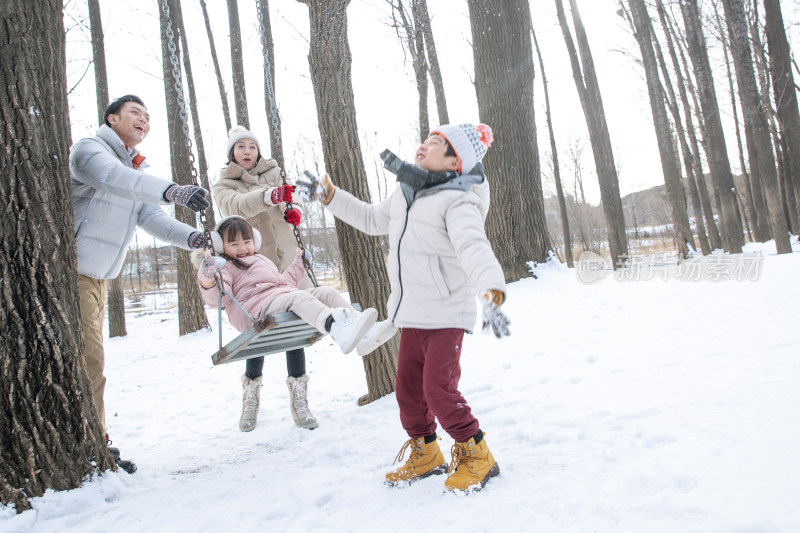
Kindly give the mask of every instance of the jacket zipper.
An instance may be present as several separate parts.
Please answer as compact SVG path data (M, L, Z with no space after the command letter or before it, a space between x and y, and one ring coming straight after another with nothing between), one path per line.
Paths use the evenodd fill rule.
M410 209L413 204L413 202L416 198L416 194L415 192L414 197L407 207L405 217L404 226L398 241L397 250L398 279L400 287L400 295L391 322L394 324L401 304L404 292L403 288L400 250L401 244L407 227Z

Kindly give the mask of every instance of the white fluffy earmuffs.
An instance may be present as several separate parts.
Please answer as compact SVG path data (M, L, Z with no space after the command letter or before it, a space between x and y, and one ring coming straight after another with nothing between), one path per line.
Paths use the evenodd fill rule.
M219 229L224 222L229 219L238 218L243 220L249 224L249 222L243 217L237 215L233 215L221 219L217 224L215 230L210 231L213 250L216 254L220 255L224 253L224 246L222 238L219 232ZM253 242L255 253L261 248L261 241L262 241L260 232L255 228L251 226L253 235Z

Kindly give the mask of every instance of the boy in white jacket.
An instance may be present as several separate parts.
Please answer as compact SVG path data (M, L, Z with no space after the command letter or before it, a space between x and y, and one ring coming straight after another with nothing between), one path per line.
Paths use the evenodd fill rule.
M396 393L402 425L410 437L397 456L400 460L409 446L413 450L404 466L386 474L386 484L393 485L409 483L431 475L445 473L449 469L437 442L436 419L455 441L451 450L452 460L445 486L450 490L478 490L500 470L487 446L478 422L458 389L460 374L460 354L464 331L472 332L477 316L476 295L480 295L485 307L485 321L498 337L508 334L508 321L499 309L505 297L504 275L485 234L484 225L489 206L489 188L480 163L492 141L492 130L485 124L442 125L418 148L413 165L399 159L388 150L381 154L386 168L397 175L398 189L380 204L369 204L334 186L326 176L321 182L308 172L309 181L298 181L298 190L308 198L321 200L336 217L370 235L388 234L390 246L388 264L391 292L387 306L390 322L402 329L398 358Z

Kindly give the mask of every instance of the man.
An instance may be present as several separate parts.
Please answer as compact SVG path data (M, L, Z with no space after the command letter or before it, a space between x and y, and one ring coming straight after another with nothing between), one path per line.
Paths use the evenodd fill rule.
M104 112L104 122L95 136L82 139L71 147L70 164L75 236L77 249L79 292L87 373L91 381L94 401L101 422L105 431L104 391L106 379L104 375L103 325L106 294L106 280L116 278L121 270L128 246L138 226L159 239L188 250L202 247L205 242L203 233L169 216L158 206L172 203L184 205L196 212L208 208L207 190L191 185L182 186L143 172L148 165L136 148L150 131L150 117L142 100L132 94L115 99ZM135 462L120 459L118 448L109 448L118 466L129 473L136 472Z

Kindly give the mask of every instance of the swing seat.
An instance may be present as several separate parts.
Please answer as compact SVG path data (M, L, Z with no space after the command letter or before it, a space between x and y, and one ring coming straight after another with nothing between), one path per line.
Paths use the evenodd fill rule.
M282 312L266 315L262 320L256 320L252 326L211 356L213 365L223 364L276 353L280 353L313 345L325 335L312 326L301 319L294 312ZM357 304L352 304L354 308L361 310L361 306Z

